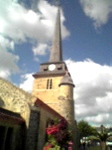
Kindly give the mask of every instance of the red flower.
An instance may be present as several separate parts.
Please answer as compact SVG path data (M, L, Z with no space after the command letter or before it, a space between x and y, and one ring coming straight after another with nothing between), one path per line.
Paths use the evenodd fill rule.
M44 150L49 150L47 149L52 148L52 144L48 144L48 145L44 147Z
M59 132L59 128L58 127L53 125L52 127L48 127L46 130L48 135L49 134L53 135Z
M51 120L50 124L49 122L49 126L50 127L46 128L46 131L49 136L47 136L48 138L49 143L52 143L52 141L54 145L54 140L60 147L60 145L64 147L67 146L67 147L71 147L72 143L70 142L68 145L68 141L72 140L71 139L70 133L68 131L68 124L66 120L65 119L61 119L56 122L53 120ZM51 147L49 147L45 150L49 150L47 149Z

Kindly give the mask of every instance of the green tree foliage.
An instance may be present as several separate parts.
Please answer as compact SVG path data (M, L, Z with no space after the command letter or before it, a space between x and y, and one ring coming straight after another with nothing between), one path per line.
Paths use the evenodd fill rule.
M87 137L91 135L95 135L97 131L96 130L96 129L88 124L89 123L83 120L79 121L81 122L77 122L79 123L77 124L80 135L81 140L83 137Z
M94 136L92 137L96 137L96 139L100 141L105 142L109 139L110 136L112 136L110 133L109 135L109 130L102 125L101 124L100 131L97 131L97 130L94 132L93 133Z
M95 135L96 138L98 138L96 139L100 141L101 148L102 150L106 150L106 142L112 135L112 134L109 134L109 130L107 129L102 125L101 125L100 129L101 127L101 131L99 132L97 131Z
M112 134L109 134L109 130L102 125L101 124L100 131L97 131L97 129L88 124L89 123L83 120L79 121L81 122L78 122L77 126L80 134L80 139L82 139L84 137L88 137L88 140L92 140L99 141L101 146L101 150L106 150L106 142L111 136L112 138Z
M90 134L92 135L87 137L89 138L87 139L92 140L99 141L101 146L101 150L106 150L106 141L109 140L110 137L112 137L112 134L109 133L109 129L105 128L102 124L99 131L96 129L92 127L92 128L91 132L92 131Z

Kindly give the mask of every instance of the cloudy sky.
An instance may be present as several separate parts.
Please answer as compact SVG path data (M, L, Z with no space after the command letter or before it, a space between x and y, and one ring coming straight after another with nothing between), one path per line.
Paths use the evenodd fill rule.
M61 15L62 27L63 57L67 64L72 77L76 86L74 90L75 107L76 117L77 121L83 119L87 121L91 124L98 125L107 125L112 126L112 0L61 0L61 4L62 10ZM11 81L12 83L31 93L33 80L32 75L33 73L39 71L39 63L45 62L49 59L49 55L54 28L55 18L57 9L55 5L56 4L55 0L0 0L0 77L4 78Z

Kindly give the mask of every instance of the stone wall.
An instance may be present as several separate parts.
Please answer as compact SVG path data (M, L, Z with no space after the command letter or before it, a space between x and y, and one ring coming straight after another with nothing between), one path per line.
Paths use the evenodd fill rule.
M31 140L32 144L30 143L32 145L36 145L37 144L35 140L35 144L34 142L34 138L30 137L29 136L30 131L31 129L33 133L34 127L31 126L31 124L35 124L35 119L32 118L35 116L32 116L31 106L32 98L34 101L34 97L32 97L32 95L26 92L12 84L8 81L4 80L5 79L0 78L0 107L5 108L3 109L10 110L12 112L14 112L20 114L20 116L24 119L26 127L26 129L24 128L21 130L26 130L26 132L24 132L25 139L24 144L26 143L26 148L29 143L27 143L30 142L30 139L31 138ZM38 117L37 120L37 126L38 126L39 122ZM9 127L9 124L8 123L7 128ZM35 136L36 132L33 136L35 137L36 135ZM14 128L14 125L11 126ZM33 150L30 148L29 146L30 150ZM39 130L37 129L38 127L37 127L36 130ZM4 125L4 120L3 123ZM28 140L28 142L26 141Z
M0 79L0 107L9 110L13 112L19 113L25 121L26 125L26 139L24 143L26 148L25 150L42 150L44 146L45 143L46 131L47 122L49 118L61 118L61 116L48 106L44 103L39 100L35 97L19 88L7 81L1 78ZM37 101L37 103L35 106L35 102ZM20 136L19 138L21 138ZM13 150L12 148L11 150Z
M34 80L34 84L32 93L34 96L39 98L40 99L49 106L53 109L59 113L68 120L68 121L73 123L75 119L74 114L74 108L73 91L73 86L69 85L63 85L59 87L59 85L63 76L52 76L54 77L50 76L52 77L47 78L49 77L41 77L37 78ZM53 81L52 82L51 89L47 89L47 83L48 79Z
M7 81L1 78L0 79L0 107L4 108L11 111L19 113L24 118L26 122L27 127L28 125L29 120L29 116L30 110L29 105L31 101L32 96L30 96L32 95L28 93L19 88Z
M74 106L73 91L74 87L71 85L67 84L59 86L60 83L63 77L62 75L56 75L58 76L41 77L35 78L34 83L33 90L32 92L34 96L39 98L40 99L54 110L57 112L67 120L72 131L73 135L73 141L75 144L75 137L74 139L75 133L76 131L74 122L75 118L74 113ZM43 128L45 128L45 124L44 121L46 122L44 118L42 129ZM52 85L48 86L48 82L49 80L51 84ZM45 130L39 135L44 135ZM41 139L41 141L43 140L45 139ZM44 117L44 116L42 117L43 119ZM47 87L51 87L49 88Z

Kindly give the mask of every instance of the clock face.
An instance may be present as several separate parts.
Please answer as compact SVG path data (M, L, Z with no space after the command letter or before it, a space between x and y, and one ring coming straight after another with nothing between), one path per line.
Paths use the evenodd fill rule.
M49 71L53 71L56 67L55 64L50 64L48 67Z

